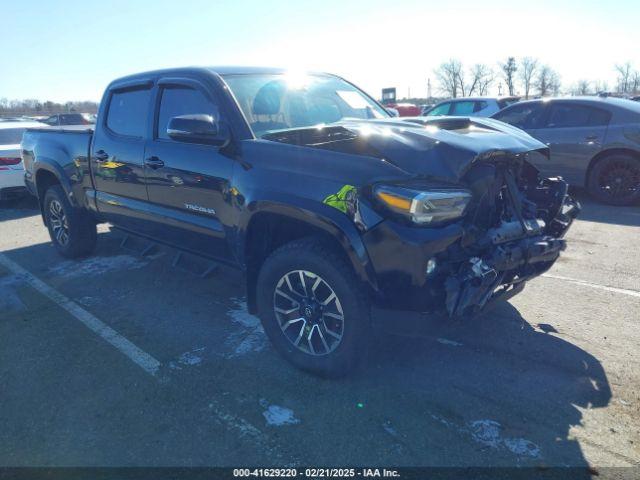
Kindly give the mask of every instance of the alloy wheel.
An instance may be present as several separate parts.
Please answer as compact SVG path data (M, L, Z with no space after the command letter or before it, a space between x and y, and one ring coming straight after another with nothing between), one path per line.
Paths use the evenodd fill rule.
M304 353L316 356L326 355L334 351L341 343L344 333L344 314L341 302L335 292L327 282L317 274L303 270L295 270L287 273L279 280L274 291L273 302L275 315L282 332L292 345Z
M65 246L69 243L69 231L67 217L60 202L57 200L52 200L49 205L49 219L53 232L53 236L60 245Z
M634 162L627 160L615 160L600 172L598 179L598 187L604 195L612 199L621 200L630 199L634 197L640 189L640 169Z

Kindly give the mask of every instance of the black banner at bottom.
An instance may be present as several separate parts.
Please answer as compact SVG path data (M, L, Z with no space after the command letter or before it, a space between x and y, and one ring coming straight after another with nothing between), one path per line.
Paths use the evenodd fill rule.
M604 479L627 480L640 479L640 467L602 467L501 468L396 467L361 467L329 468L311 467L260 468L252 467L222 468L197 467L193 468L154 468L138 467L113 468L95 467L65 468L61 467L49 468L44 467L0 468L0 480L183 480L253 479L264 478L293 478L319 480L330 479L377 479L462 480L499 480L503 479L526 480Z

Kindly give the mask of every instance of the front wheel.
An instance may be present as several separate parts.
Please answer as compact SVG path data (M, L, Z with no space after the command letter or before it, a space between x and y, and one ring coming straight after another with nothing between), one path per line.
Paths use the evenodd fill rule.
M278 352L297 367L322 376L337 377L347 375L365 356L370 336L370 307L364 288L345 259L330 246L314 237L294 241L281 247L266 259L260 271L257 286L257 293L259 313L264 329Z
M597 162L590 171L587 183L589 193L596 199L604 203L621 206L630 205L640 200L640 159L624 154L613 154L599 160Z
M87 213L72 206L66 196L64 191L60 185L55 185L48 188L45 194L43 202L43 210L45 221L52 241L57 251L62 255L69 258L74 258L87 255L93 251L96 245L97 239L96 225Z

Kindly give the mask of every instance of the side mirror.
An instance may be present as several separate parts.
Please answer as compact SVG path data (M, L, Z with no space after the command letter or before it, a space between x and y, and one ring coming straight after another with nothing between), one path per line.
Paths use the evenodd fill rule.
M222 147L226 146L230 140L230 134L226 124L215 120L212 115L204 114L191 114L172 117L167 125L167 134L171 139L182 142L206 144Z

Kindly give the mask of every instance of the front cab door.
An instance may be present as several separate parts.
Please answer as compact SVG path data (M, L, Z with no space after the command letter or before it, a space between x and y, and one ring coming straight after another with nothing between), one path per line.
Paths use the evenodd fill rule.
M167 130L170 119L177 116L196 114L210 115L221 121L218 103L208 90L195 80L184 78L165 78L159 80L155 104L154 131L144 153L144 167L150 205L156 220L156 231L152 234L155 238L207 256L223 260L231 259L226 237L225 225L231 224L228 196L233 171L234 161L223 153L218 146L179 141L169 138Z

